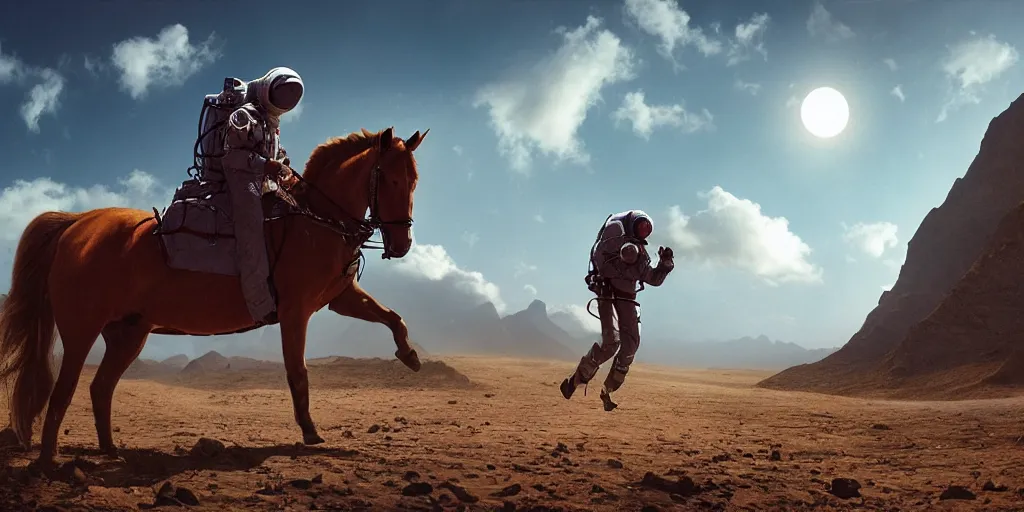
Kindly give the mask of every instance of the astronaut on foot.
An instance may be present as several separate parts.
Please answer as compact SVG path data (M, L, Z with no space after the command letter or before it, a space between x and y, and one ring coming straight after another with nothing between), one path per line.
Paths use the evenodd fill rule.
M647 239L653 231L653 222L647 214L640 210L631 210L610 216L601 228L590 255L591 268L586 278L589 289L595 293L601 326L601 344L595 343L579 363L573 374L561 383L560 388L563 398L570 399L578 386L587 384L595 375L600 366L614 356L614 360L600 393L605 411L610 411L617 407L610 395L622 385L640 343L640 322L636 294L644 289L644 283L659 287L674 267L673 250L668 247L660 247L658 251L659 260L656 267L651 267L651 259L646 249Z

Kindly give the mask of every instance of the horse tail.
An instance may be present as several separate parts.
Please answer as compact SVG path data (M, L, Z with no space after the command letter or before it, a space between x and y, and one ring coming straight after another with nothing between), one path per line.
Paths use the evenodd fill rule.
M33 219L25 229L18 244L14 260L10 291L0 307L0 381L9 392L10 425L20 442L27 447L31 445L33 423L41 414L52 391L54 380L51 357L56 334L53 310L49 294L48 279L61 235L80 218L80 214L57 212L46 212Z

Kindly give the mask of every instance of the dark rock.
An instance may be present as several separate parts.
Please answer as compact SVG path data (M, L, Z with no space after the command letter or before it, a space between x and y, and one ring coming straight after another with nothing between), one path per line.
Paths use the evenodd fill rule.
M311 488L313 484L312 481L305 479L294 479L289 482L290 485L298 489L307 490Z
M689 476L681 476L675 481L656 475L652 472L646 472L639 485L648 488L653 489L672 494L677 494L683 496L691 496L700 492L700 489Z
M833 495L842 499L850 499L862 496L859 491L861 485L857 480L848 478L836 478L832 480L829 492Z
M976 499L976 495L971 491L965 487L956 485L949 485L941 494L939 498L941 500L948 500L952 499L961 500L972 500Z
M509 497L518 495L522 489L521 485L517 483L514 483L492 494L492 496L499 497Z
M614 459L609 459L607 460L607 464L610 468L617 469L622 469L624 466L622 462L618 460Z
M1000 484L996 484L991 480L987 480L983 485L982 490L986 491L995 492L1003 492L1008 490L1008 486Z
M200 506L200 501L194 492L189 489L182 487L177 487L174 493L174 497L181 503L187 506Z
M225 451L226 447L221 441L210 438L203 437L198 439L190 451L190 454L194 456L205 457L215 457Z
M451 492L460 502L467 503L475 503L480 500L478 497L470 493L464 488L449 482L446 482L438 485L443 488Z
M773 450L770 455L769 459L772 461L781 461L782 459L780 451L776 450Z
M890 427L887 425L879 423L875 423L877 424L873 424L871 428L877 430L890 430Z
M374 424L369 427L367 432L371 434L378 432L381 428L381 426L377 424Z
M433 486L426 482L413 482L404 487L401 492L405 496L422 496L431 494L433 491Z

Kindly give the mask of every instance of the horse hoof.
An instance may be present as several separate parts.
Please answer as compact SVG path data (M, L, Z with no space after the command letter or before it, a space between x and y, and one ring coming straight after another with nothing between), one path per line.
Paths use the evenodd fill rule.
M27 465L26 469L31 476L36 477L49 476L54 473L55 465L53 458L43 458L41 457L34 460Z
M303 434L303 443L308 446L321 444L325 442L325 440L315 432L308 434Z
M100 450L106 458L116 460L120 458L119 454L119 450L115 447L111 446L112 447L101 447Z
M418 355L415 349L410 349L409 351L403 354L396 351L396 358L400 360L405 365L414 372L418 372L421 368L421 363L418 357Z

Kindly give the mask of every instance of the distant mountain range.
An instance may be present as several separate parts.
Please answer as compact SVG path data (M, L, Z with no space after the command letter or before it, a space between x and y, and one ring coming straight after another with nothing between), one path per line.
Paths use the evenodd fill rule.
M488 302L465 311L455 312L446 319L434 318L407 318L407 324L415 340L431 354L468 354L529 357L576 361L583 356L593 343L601 341L599 334L590 331L573 315L562 311L548 312L544 302L535 299L526 309L504 317L500 316L493 304ZM643 362L698 368L737 368L778 369L820 360L837 349L807 349L793 343L774 341L763 335L718 342L689 342L663 339L643 340L636 360ZM358 347L369 357L388 357L394 346L390 331L386 327L361 321L352 323L348 328L332 337L331 343L339 354L350 355L351 349Z

